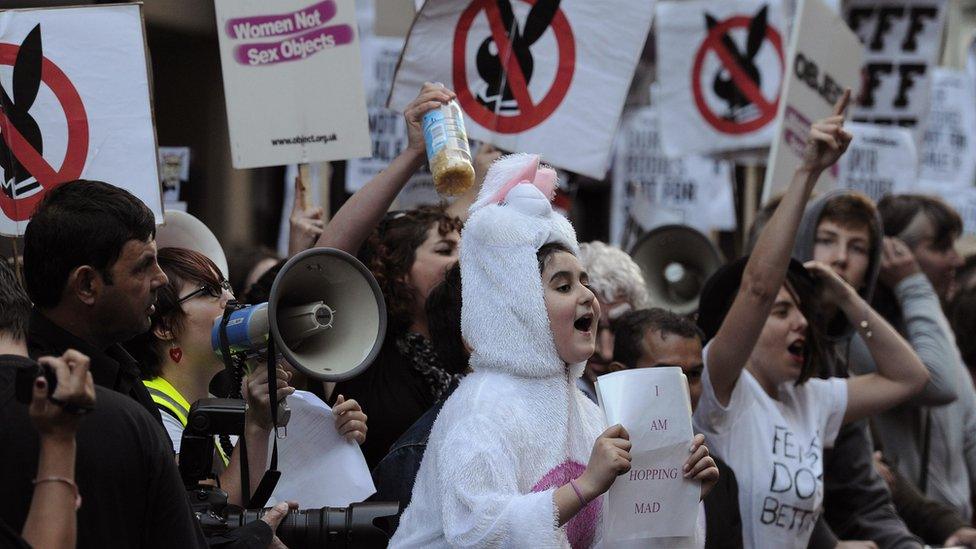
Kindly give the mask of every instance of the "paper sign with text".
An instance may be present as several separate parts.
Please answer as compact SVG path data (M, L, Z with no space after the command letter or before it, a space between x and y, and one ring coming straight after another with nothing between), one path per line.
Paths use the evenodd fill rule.
M504 150L538 153L551 165L602 180L608 168L610 151L623 105L651 25L654 1L604 0L597 2L586 0L428 0L416 17L401 58L389 104L393 108L401 112L425 82L441 82L458 93L458 102L463 110L469 138L490 143Z
M0 234L22 235L34 210L48 192L66 182L78 179L100 180L128 190L144 202L161 224L163 213L141 4L18 10L0 12L0 160Z
M598 398L609 425L621 424L630 434L632 463L630 471L618 477L606 495L604 507L604 536L607 541L616 541L661 538L688 537L694 536L700 492L700 483L683 478L683 469L693 437L687 379L679 367L657 367L627 370L600 376L596 383Z
M918 179L936 183L952 183L962 186L973 186L976 178L976 95L974 78L964 71L936 66L932 74L931 107L925 123L919 158Z
M660 92L657 103L663 127L669 130L663 134L664 151L672 155L738 150L768 146L773 136L774 124L785 67L786 32L782 0L695 0L661 2L657 5L655 34Z
M861 192L876 202L886 195L909 192L914 187L916 180L917 153L914 139L910 129L870 124L849 123L844 126L854 137L846 153L838 162L837 186Z
M814 122L831 114L834 104L846 88L850 88L855 97L859 88L861 64L861 46L856 36L847 27L843 20L820 0L801 0L789 50L789 69L779 106L776 135L770 151L762 197L763 203L787 187L795 171L800 165L810 126ZM837 166L821 174L817 190L829 189L836 186Z
M735 230L736 220L733 193L732 166L728 161L697 155L677 157L666 155L661 148L661 135L657 112L653 107L644 107L625 114L615 150L612 184L611 227L611 242L619 246L624 239L625 226L636 224L643 232L665 224L685 224L705 233L714 230Z
M337 160L370 155L370 142L366 104L363 86L354 0L281 0L271 3L260 0L215 0L216 14L233 165L236 169Z
M940 52L946 5L946 0L846 0L844 4L846 21L864 45L864 88L860 102L853 111L853 121L907 127L919 132L928 109L931 70L936 64Z

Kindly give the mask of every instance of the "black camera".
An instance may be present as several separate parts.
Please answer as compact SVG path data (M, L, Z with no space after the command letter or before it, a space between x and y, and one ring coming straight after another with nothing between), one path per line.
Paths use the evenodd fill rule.
M30 364L18 365L16 369L15 388L15 395L17 400L22 403L29 405L33 397L33 386L36 379L43 376L47 383L49 397L53 394L57 386L57 379L53 368L47 365L34 362Z
M291 549L308 548L386 548L389 537L383 529L375 525L374 521L398 513L398 503L355 503L346 508L325 507L320 509L292 510L281 522L276 530L276 535ZM260 519L269 509L246 510L226 503L227 493L213 487L201 486L190 492L191 505L204 532L208 537L221 534Z
M227 493L217 487L198 483L212 474L215 435L243 435L245 405L242 399L200 399L191 406L181 443L179 468L195 514L205 534L210 538L260 519L269 509L244 509L227 503ZM291 549L307 547L326 548L333 547L380 548L388 546L388 533L376 522L384 517L396 515L399 510L399 503L355 503L346 508L325 508L290 511L278 527L275 534Z

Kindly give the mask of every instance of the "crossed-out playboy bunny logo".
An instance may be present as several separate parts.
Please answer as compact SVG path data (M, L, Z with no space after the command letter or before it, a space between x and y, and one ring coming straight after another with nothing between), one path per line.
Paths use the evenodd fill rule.
M484 127L500 133L517 133L534 127L550 116L559 106L566 95L575 69L575 45L573 33L565 14L560 9L560 0L518 0L530 6L527 15L520 20L511 0L474 0L460 15L453 42L453 81L465 114ZM556 73L545 94L538 93L549 83L533 83L533 77L537 77L541 50L549 50L541 54L554 67L548 71ZM467 66L473 61L477 76L469 81ZM469 55L469 37L476 46L473 55ZM474 23L487 21L488 30ZM551 30L552 38L541 40ZM555 44L555 55L550 54Z
M41 40L40 25L36 25L20 46L13 69L12 96L0 84L0 104L9 124L21 134L26 142L34 148L39 154L43 154L43 140L39 125L29 112L37 96L41 82L42 45ZM25 194L39 187L39 183L12 153L6 140L1 140L0 145L0 167L3 171L2 192L12 198Z
M697 107L704 119L719 132L730 134L741 134L758 130L773 120L777 111L779 82L783 79L784 57L780 33L768 23L769 6L764 4L753 16L737 15L720 20L708 12L703 13L706 36L695 56L691 75L693 96ZM734 37L744 34L743 48ZM775 63L768 62L775 58L780 66L774 71ZM766 63L759 62L765 51ZM707 91L711 92L712 98L707 97ZM710 64L709 59L718 59Z
M764 41L767 25L767 6L763 6L752 19L748 27L745 53L740 53L736 44L726 32L721 35L722 43L733 57L737 65L757 88L761 87L761 80L762 76L755 62L755 57ZM737 120L742 110L752 106L752 102L739 87L726 68L718 68L713 80L713 90L715 94L725 100L728 105L728 110L723 117L730 120ZM718 21L711 15L706 12L704 16L707 30L711 31L718 25Z
M89 137L87 116L81 97L65 73L43 54L41 25L37 24L19 44L0 43L0 66L12 66L12 76L8 85L0 84L0 167L3 173L0 181L0 208L7 217L15 221L27 220L35 206L43 197L45 192L64 182L80 177L86 161ZM43 121L52 119L37 112L41 107L36 104L42 83L50 90L63 112L67 124L67 140L64 159L58 169L53 168L44 155Z
M531 8L522 27L515 18L510 0L498 0L497 5L512 52L522 70L526 84L531 84L534 62L531 48L548 28L559 7L560 0L538 0ZM517 111L518 107L509 82L505 77L502 61L499 56L499 47L493 36L487 36L481 44L477 52L476 63L477 70L485 85L476 98L483 105L494 112Z

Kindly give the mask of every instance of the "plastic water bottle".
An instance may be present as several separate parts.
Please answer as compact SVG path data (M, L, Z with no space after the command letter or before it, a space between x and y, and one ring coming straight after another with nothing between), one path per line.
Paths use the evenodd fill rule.
M423 129L429 166L433 176L436 191L443 195L457 195L469 190L474 183L475 175L469 146L465 129L462 110L455 99L448 103L426 113L423 118Z

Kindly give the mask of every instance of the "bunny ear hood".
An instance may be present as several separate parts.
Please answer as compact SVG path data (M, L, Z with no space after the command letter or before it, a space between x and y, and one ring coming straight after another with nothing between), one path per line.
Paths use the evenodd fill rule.
M566 375L566 367L557 354L545 306L543 290L536 254L539 248L548 243L559 242L577 256L579 252L575 232L568 220L552 210L550 202L556 179L553 169L540 165L538 156L519 153L505 156L493 163L463 230L460 251L462 283L462 334L472 348L471 365L474 369L504 371L518 376L540 378ZM571 367L570 374L576 378L582 373L583 363Z

